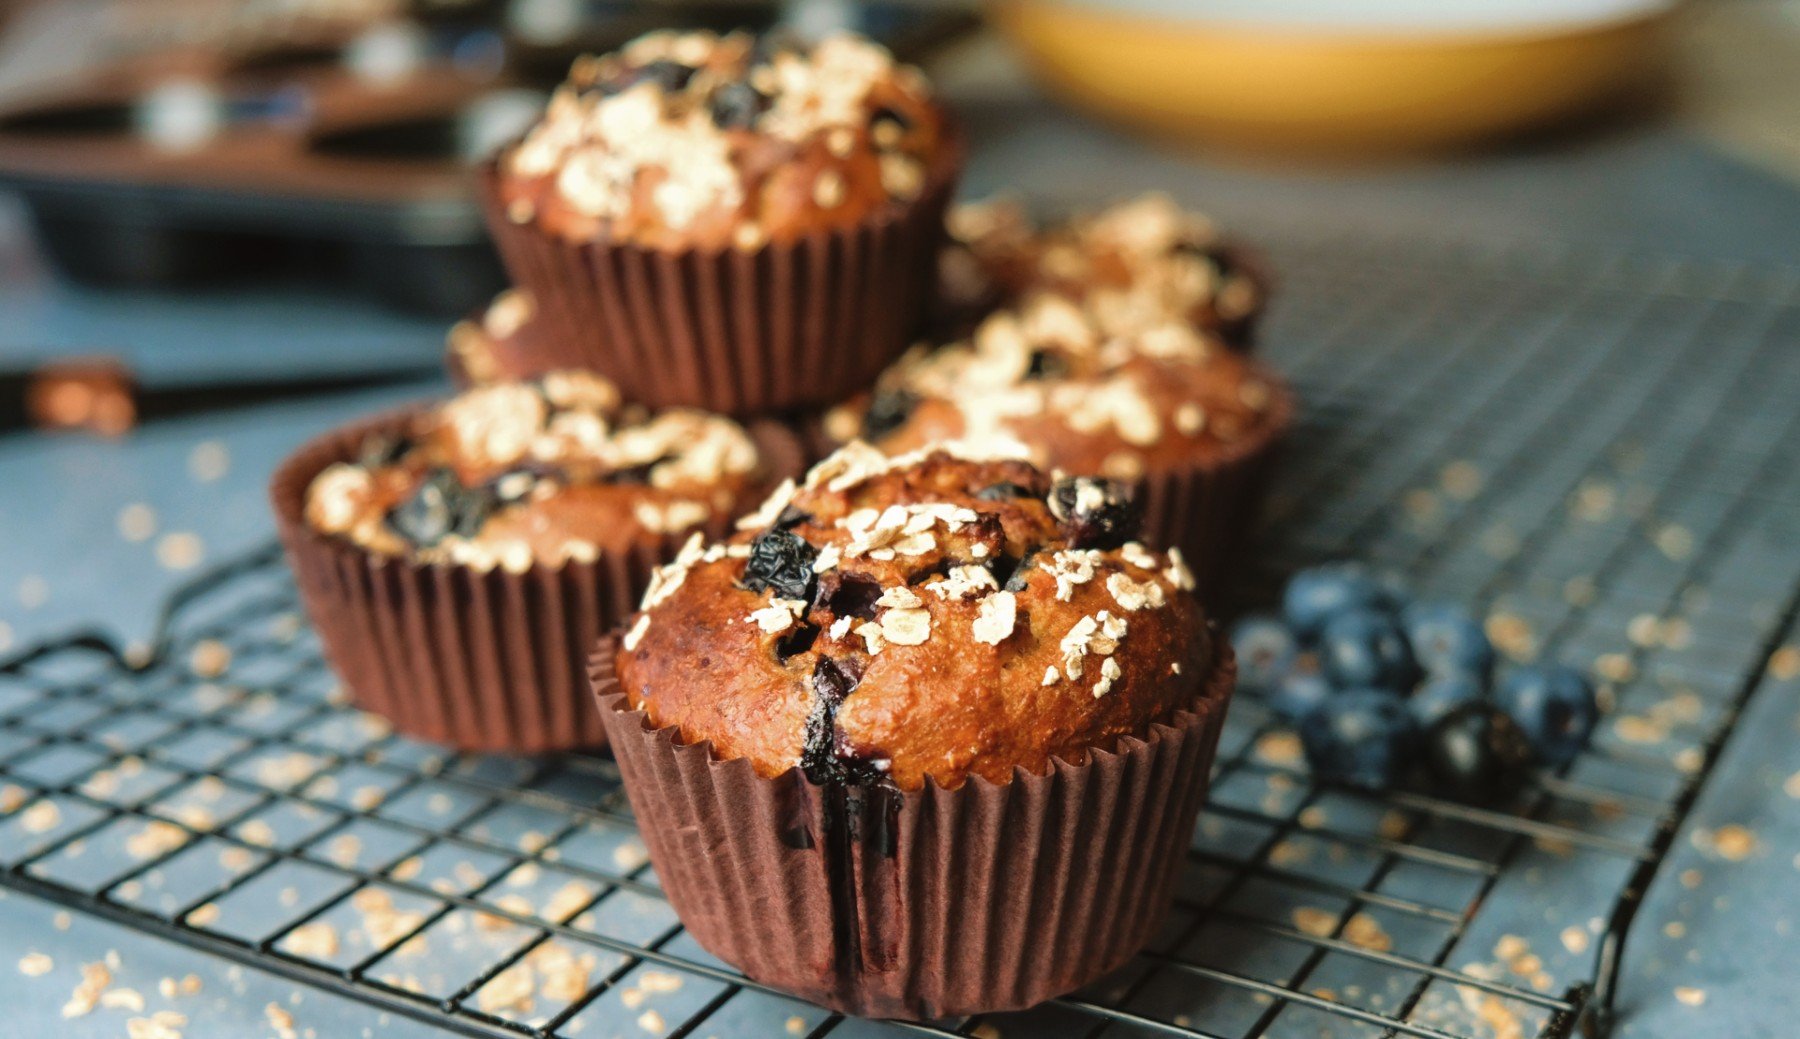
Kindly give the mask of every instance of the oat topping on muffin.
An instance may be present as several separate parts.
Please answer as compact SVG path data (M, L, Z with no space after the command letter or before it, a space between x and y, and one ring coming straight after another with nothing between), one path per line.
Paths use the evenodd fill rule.
M742 34L662 31L643 36L612 55L579 59L538 124L502 159L507 215L517 223L541 220L574 239L604 234L660 246L725 245L754 248L769 240L788 241L809 229L850 224L888 202L907 202L920 194L943 145L943 123L923 76L868 40L849 34L833 35L809 47L783 45Z
M537 309L533 297L525 289L509 288L496 295L487 308L477 317L460 321L452 326L447 336L446 350L448 367L467 385L478 386L537 374L540 334L536 327Z
M304 518L318 531L343 537L374 552L426 562L523 571L535 562L592 561L599 553L690 529L736 508L755 480L759 454L748 434L732 421L696 411L675 410L654 414L623 405L610 382L581 372L551 372L532 382L500 383L467 391L418 416L410 435L367 441L357 461L333 464L318 474L308 489Z
M1129 335L1178 315L1202 329L1234 339L1260 311L1267 288L1257 268L1205 216L1179 207L1167 195L1153 192L1039 231L1018 204L1006 198L955 206L946 219L952 241L941 262L942 289L957 309L1007 306L1036 291L1049 290L1083 301L1106 335Z
M1259 435L1272 421L1278 386L1275 376L1231 351L1178 317L1168 316L1127 333L1110 332L1094 309L1051 292L1038 292L1016 308L998 311L981 323L970 339L931 351L915 350L890 369L872 395L829 412L824 429L836 440L865 436L887 450L905 452L945 438L986 446L1025 444L1036 463L1131 480L1149 471L1193 463L1194 458L1222 454Z
M621 643L617 669L623 691L659 725L677 725L689 741L710 740L721 757L748 757L765 776L799 765L814 781L883 779L914 790L929 778L952 787L972 774L1003 782L1017 766L1040 772L1054 756L1076 758L1192 704L1213 657L1212 641L1179 551L1156 553L1136 542L1131 503L1118 485L1098 478L1053 478L1020 459L983 457L977 448L931 449L892 458L858 442L818 464L800 485L785 484L724 543L704 545L698 535L659 573Z

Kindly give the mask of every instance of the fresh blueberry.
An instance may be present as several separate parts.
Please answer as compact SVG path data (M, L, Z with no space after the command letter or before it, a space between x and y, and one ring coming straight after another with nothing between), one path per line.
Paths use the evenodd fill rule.
M1290 579L1284 594L1283 611L1290 626L1303 641L1318 637L1330 617L1350 610L1383 608L1385 596L1379 584L1360 565L1336 562L1300 571Z
M1408 700L1409 708L1421 728L1426 728L1454 710L1468 704L1486 702L1486 697L1482 683L1468 674L1453 673L1428 676Z
M1236 657L1239 688L1266 696L1287 672L1298 651L1297 639L1279 619L1266 615L1253 615L1236 622L1231 633L1231 644Z
M722 86L714 93L709 102L709 111L715 125L722 129L749 129L769 106L769 99L746 82L732 82Z
M1372 609L1357 609L1335 614L1327 621L1319 641L1319 651L1326 675L1340 687L1373 686L1404 693L1410 690L1416 677L1416 668L1408 642L1398 622L1388 613Z
M1319 670L1315 659L1309 653L1300 658L1292 669L1282 676L1265 697L1271 710L1291 724L1298 725L1315 712L1328 699L1334 695L1332 686Z
M1517 723L1505 712L1487 703L1467 703L1442 716L1425 731L1420 749L1433 794L1477 805L1499 805L1511 800L1528 782L1535 757L1534 749Z
M1364 687L1336 692L1300 723L1299 733L1309 765L1317 778L1375 789L1386 788L1402 778L1412 762L1417 738L1417 730L1403 700L1390 691Z
M1465 608L1450 603L1419 603L1404 608L1401 617L1415 659L1421 668L1433 675L1465 674L1485 682L1491 673L1495 659L1495 652L1480 622Z
M1551 766L1565 765L1583 748L1597 720L1598 712L1594 689L1590 682L1576 670L1565 666L1520 666L1506 676L1497 690L1495 700L1519 725L1544 761Z

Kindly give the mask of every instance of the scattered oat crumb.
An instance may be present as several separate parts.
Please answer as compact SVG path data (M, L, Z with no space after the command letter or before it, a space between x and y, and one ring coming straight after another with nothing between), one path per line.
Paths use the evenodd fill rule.
M1674 988L1674 996L1685 1005L1696 1007L1703 1005L1707 998L1705 990L1695 987L1682 986Z
M19 960L19 969L21 973L29 977L37 977L48 973L54 968L54 961L47 955L36 952L30 952Z
M100 998L100 1006L112 1009L122 1009L133 1012L142 1012L146 1004L141 993L134 989L124 988L115 988L104 991Z
M81 965L82 978L60 1012L64 1018L75 1018L87 1015L98 1005L100 997L113 978L111 972L104 963L96 962Z
M206 927L217 921L220 915L219 907L215 903L207 902L198 907L188 915L187 922L195 926Z
M1365 949L1381 952L1391 951L1393 944L1391 936L1383 929L1378 920L1365 913L1357 912L1347 921L1342 936L1352 944Z
M1736 862L1744 861L1756 851L1758 842L1754 833L1739 824L1728 824L1713 830L1698 828L1693 831L1691 839L1695 847L1703 851L1707 851L1727 861Z
M1583 953L1589 948L1590 936L1584 928L1577 926L1571 926L1566 928L1561 932L1560 937L1563 945L1570 953L1579 955Z
M323 921L313 921L293 929L283 942L286 950L297 955L317 960L327 960L335 956L339 950L339 941L337 931L330 923Z
M494 976L480 991L478 998L478 1006L484 1013L494 1013L504 1010L514 1010L527 1013L531 1011L535 985L532 967L528 963L520 962L509 967Z
M180 1029L188 1023L187 1016L174 1011L164 1010L155 1013L146 1018L131 1018L127 1020L127 1039L183 1039Z
M1299 738L1297 734L1289 730L1276 730L1267 733L1256 741L1256 752L1258 757L1269 763L1293 765L1298 764L1303 757Z
M1771 654L1768 664L1768 674L1779 681L1788 681L1800 676L1800 646L1792 645L1783 645Z
M230 462L229 450L223 442L215 440L207 440L196 444L189 455L188 464L189 473L197 482L206 483L215 482L225 476L229 470Z
M1703 875L1699 869L1686 869L1678 877L1681 884L1688 889L1697 889L1703 881Z
M661 1034L667 1029L663 1016L654 1009L648 1009L638 1016L637 1021L639 1028L652 1034Z
M805 1034L806 1029L806 1024L805 1019L799 1016L790 1016L785 1023L786 1030L789 1034L797 1036Z
M157 543L155 552L159 564L169 570L186 570L196 566L204 559L204 544L200 537L192 532L176 531L164 535Z
M138 543L145 541L154 535L157 524L156 514L150 506L144 503L132 503L125 506L117 516L117 527L121 538L129 542Z
M1663 932L1665 936L1673 940L1678 940L1686 935L1686 925L1680 921L1670 921L1663 927Z
M1307 934L1317 937L1328 937L1336 927L1338 915L1316 907L1303 906L1293 909L1292 918L1296 928Z
M274 1029L279 1039L297 1039L297 1035L292 1014L278 1003L270 1002L264 1008L265 1015L270 1027Z
M223 674L229 666L232 658L231 650L223 643L214 639L204 639L195 644L190 656L190 669L200 678L216 678Z

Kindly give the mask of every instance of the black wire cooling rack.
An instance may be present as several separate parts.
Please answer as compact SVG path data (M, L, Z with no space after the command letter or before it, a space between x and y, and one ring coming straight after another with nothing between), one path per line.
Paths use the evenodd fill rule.
M539 760L462 757L401 739L340 703L277 555L267 551L214 572L175 598L152 660L129 664L97 637L43 646L0 667L0 884L475 1036L1332 1036L1563 1036L1605 1028L1625 935L1645 890L1780 638L1793 627L1800 576L1800 277L1528 252L1501 256L1351 239L1278 248L1287 284L1267 334L1267 353L1293 374L1307 403L1242 600L1266 598L1283 573L1321 559L1358 556L1405 573L1421 593L1477 602L1507 656L1564 658L1596 672L1610 711L1590 750L1560 774L1543 774L1516 812L1481 811L1410 792L1382 797L1309 783L1292 737L1248 698L1235 705L1177 904L1157 941L1127 969L1080 994L1031 1011L924 1026L846 1020L746 981L691 942L659 891L609 760L576 756Z

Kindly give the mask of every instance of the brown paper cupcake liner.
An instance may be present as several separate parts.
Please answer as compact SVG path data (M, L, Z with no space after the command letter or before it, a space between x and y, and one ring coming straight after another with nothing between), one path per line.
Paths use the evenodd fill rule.
M1147 473L1134 482L1134 495L1143 513L1142 541L1154 548L1179 547L1194 576L1200 600L1211 605L1228 586L1257 523L1293 417L1296 401L1287 386L1277 384L1266 424L1257 436L1232 444L1229 451L1189 467Z
M691 532L669 536L622 551L602 551L594 561L534 565L523 572L421 563L379 554L315 529L303 519L306 492L313 478L330 464L354 458L369 435L407 431L420 413L416 407L386 414L327 433L303 446L276 470L270 485L278 529L305 609L319 635L325 655L357 707L383 716L404 734L470 751L529 753L604 745L605 733L592 700L585 662L594 640L634 612L654 569L674 556ZM787 431L761 424L753 431L775 479L801 471L800 448ZM720 517L701 530L715 538L730 529L730 517Z
M813 784L796 768L773 778L759 777L747 759L717 760L709 743L681 745L676 728L653 729L643 711L629 709L614 672L615 638L600 642L591 671L609 738L661 883L685 926L702 946L756 980L845 1014L925 1020L1029 1007L1086 985L1125 964L1151 937L1167 912L1202 801L1236 671L1227 648L1195 709L1076 763L1058 760L1041 776L1018 769L1006 784L973 777L955 790L931 784L916 792Z
M952 140L919 197L905 206L885 208L853 226L820 230L794 241L747 251L734 247L676 252L605 240L576 242L507 217L498 196L501 174L495 161L483 169L483 194L491 231L514 283L532 292L545 323L546 345L556 367L591 370L614 380L628 399L655 406L690 406L740 416L827 404L863 389L916 338L935 287L935 260L944 235L943 215L960 170L960 150Z

